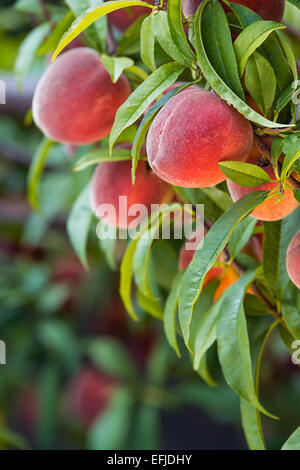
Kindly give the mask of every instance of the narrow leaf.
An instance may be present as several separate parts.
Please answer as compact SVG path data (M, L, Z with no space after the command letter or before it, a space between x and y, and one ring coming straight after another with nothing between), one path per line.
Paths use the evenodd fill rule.
M45 138L44 138L38 148L35 154L31 163L28 175L27 185L28 199L32 207L36 210L39 208L38 195L39 182L48 156L51 148L55 143Z
M74 21L69 30L62 38L55 51L52 60L54 61L59 54L66 46L89 26L95 22L95 21L111 12L127 7L138 6L148 7L149 9L153 9L154 7L148 3L141 1L133 0L129 1L125 0L118 0L116 1L111 1L105 2L105 4L101 6L94 6L85 11L85 12Z
M67 223L67 232L73 247L75 251L83 265L87 269L88 267L86 249L88 236L92 220L92 210L90 205L89 190L89 184L80 194L75 203L69 216Z
M270 181L270 178L264 169L256 165L245 162L228 161L224 162L221 162L218 164L223 173L231 180L243 186L250 187L256 187L266 183Z
M129 97L126 101L119 109L116 115L115 121L111 132L109 141L111 149L121 133L138 119L155 99L177 80L178 76L183 72L184 67L173 62L171 62L160 67L147 78Z
M221 217L217 221L212 227L204 239L204 245L202 250L196 250L194 257L187 270L184 276L180 293L179 310L179 317L181 326L186 344L189 345L190 327L195 303L201 292L204 279L206 274L213 265L226 245L235 227L255 209L259 205L265 200L268 192L262 191L250 193L246 196L236 203Z

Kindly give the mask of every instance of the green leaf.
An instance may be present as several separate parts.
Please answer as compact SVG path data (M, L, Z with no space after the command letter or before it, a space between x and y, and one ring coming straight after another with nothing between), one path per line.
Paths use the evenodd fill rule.
M167 12L161 10L154 12L152 17L153 27L153 31L155 35L155 38L160 45L163 50L175 61L180 64L184 65L189 66L189 61L181 52L173 40L170 31Z
M289 438L285 443L282 448L281 450L287 451L300 450L300 426ZM300 9L300 2L298 6Z
M144 311L148 313L155 318L162 320L163 318L163 309L161 305L156 299L147 297L146 295L139 290L138 289L137 298L140 306Z
M247 315L256 316L263 316L269 313L268 307L260 300L257 296L249 294L246 294L244 304L245 312Z
M14 3L13 8L20 11L33 14L39 17L43 17L43 12L39 1L37 0L16 0L18 1Z
M73 333L70 329L68 325L58 320L53 320L51 321L40 323L37 331L38 337L40 341L49 353L53 354L55 360L60 359L68 370L74 372L78 366L79 353L78 348L78 343Z
M157 345L152 351L148 360L146 373L146 377L147 383L154 385L163 389L163 388L167 381L168 374L168 370L170 363L170 349L168 344L164 340L160 340Z
M127 448L127 438L130 430L131 416L133 409L134 401L131 390L129 388L121 387L115 391L110 404L103 414L100 414L99 418L94 422L88 433L87 440L89 450L121 450Z
M177 337L177 321L176 323L178 304L178 300L181 282L183 273L179 272L174 280L173 285L168 297L165 305L164 318L164 330L168 341L170 345L176 352L179 358L181 356L178 344Z
M295 88L293 84L290 84L287 89L284 90L280 95L277 100L275 108L276 114L279 115L279 114L292 100L295 93Z
M111 270L116 270L117 264L115 258L116 239L109 236L110 227L102 220L99 220L97 227L97 235L99 239L99 244L107 262L107 263Z
M284 124L275 123L263 117L254 111L230 89L226 83L221 78L214 69L207 55L203 41L201 27L201 22L203 11L209 0L204 0L198 10L195 21L195 44L197 55L199 65L209 84L214 90L218 94L231 105L232 105L249 120L259 125L270 128L285 127Z
M145 15L141 15L129 28L126 29L119 41L116 53L117 56L122 55L131 55L136 54L140 52L140 32L142 24L145 18Z
M263 433L261 420L260 411L247 402L241 399L241 407L242 423L245 435L250 449L253 450L266 450ZM260 372L263 354L268 340L272 332L278 325L280 321L276 319L268 328L266 332L264 331L261 339L257 358L255 374L255 391L258 398L259 394L259 390ZM259 327L256 326L256 342L259 335ZM253 347L254 339L252 337L252 349Z
M154 72L133 92L122 106L118 109L113 127L109 139L111 150L115 142L122 132L137 120L144 112L153 101L171 85L175 82L184 69L184 67L173 62L160 66L155 72Z
M134 256L134 263L133 267L136 283L141 292L146 296L153 299L153 295L150 284L149 277L149 264L152 245L158 234L160 225L163 224L164 219L170 216L171 213L182 212L182 206L177 203L162 206L157 213L155 219L150 221L149 229L143 233L142 237L139 237Z
M300 340L300 314L296 306L292 304L288 303L283 303L281 307L283 318L289 330L292 334L296 340Z
M159 408L146 404L142 403L143 404L139 404L138 408L134 417L134 428L131 437L132 447L135 451L142 450L155 450L159 448L160 427L160 423Z
M295 6L300 9L300 0L288 0L289 2L290 3L294 5Z
M294 212L294 213L282 220L274 222L264 222L264 240L263 263L264 276L267 282L268 288L275 298L279 300L284 297L285 290L288 284L289 280L286 270L286 252L291 239L299 227L299 210Z
M260 47L257 51L266 58L270 63L275 73L277 80L277 96L279 96L290 84L292 80L292 74L286 57L280 40L277 33L270 35ZM245 28L253 23L261 20L260 16L243 5L231 3L231 8L234 12L243 28Z
M137 377L137 371L134 363L127 351L120 342L112 338L103 336L100 338L89 341L86 353L94 365L98 367L101 371L117 378L128 380L135 380Z
M238 225L233 232L229 241L228 246L229 251L231 259L234 259L238 253L242 250L247 243L251 237L255 228L257 221L252 218L247 218Z
M65 47L89 26L95 22L95 21L113 11L132 6L142 6L147 7L152 10L154 7L146 2L134 0L129 1L125 0L118 0L116 1L111 1L105 2L105 4L101 6L94 6L90 8L86 11L74 21L68 32L63 36L53 55L53 61Z
M167 10L168 20L171 36L174 42L184 57L186 57L190 64L195 61L195 56L189 44L183 27L182 6L182 0L173 0L168 3Z
M284 26L272 21L256 21L248 26L242 32L234 42L234 47L237 58L239 65L240 75L242 76L244 72L247 62L250 56L261 46L271 33L277 30L286 28Z
M111 57L104 54L102 54L101 59L113 82L114 83L116 83L122 74L124 70L125 70L134 65L134 61L131 59L127 57Z
M154 49L155 41L155 37L153 29L153 16L151 15L144 19L141 29L141 57L145 65L153 72L156 68Z
M75 202L67 221L67 231L72 245L75 251L83 265L86 269L88 268L87 253L86 254L88 236L92 220L92 210L90 205L89 192L89 184L83 190Z
M213 0L207 4L203 14L202 23L202 35L204 47L208 58L215 71L232 91L241 99L245 102L245 97L238 70L238 67L234 50L232 43L231 34L225 13L219 1Z
M267 198L267 191L251 192L236 203L221 217L217 221L208 232L204 239L204 247L200 250L196 250L194 257L187 270L184 276L180 293L179 308L179 317L181 326L186 344L189 346L190 328L195 303L201 292L205 276L209 269L213 266L219 255L225 247L235 227L244 219L259 205Z
M11 447L21 450L28 450L30 449L30 445L26 438L19 434L12 431L8 429L6 429L1 426L0 429L0 444Z
M98 50L98 49L102 52L106 50L107 23L107 17L102 17L95 22L89 27L85 30L85 34L93 46ZM91 7L97 5L98 7L103 4L104 0L65 0L68 5L75 15L77 17L81 16L87 10Z
M133 320L137 321L138 319L131 301L131 291L133 272L133 265L134 255L138 239L133 239L130 243L127 249L123 258L120 270L120 285L119 292L122 300L126 309Z
M15 71L17 78L18 86L22 88L23 83L29 72L32 65L37 52L47 34L49 33L50 29L50 25L46 23L39 26L34 29L28 34L23 42L20 47L18 53L15 63Z
M197 323L197 328L198 330L195 336L194 353L195 353L193 366L194 370L198 370L200 366L201 361L207 351L213 344L216 341L217 335L216 331L217 319L222 307L223 297L218 299L218 300L207 312L202 315L200 319Z
M294 196L296 200L300 203L300 189L295 189L294 192Z
M262 435L260 426L259 417L256 408L255 408L247 402L241 398L241 412L242 424L248 445L250 450L266 450L264 439Z
M222 315L219 315L217 322L217 331L218 353L219 359L224 376L230 387L243 399L266 415L274 417L264 409L259 402L255 391L253 379L249 340L245 315L243 304L243 300L248 287L256 277L258 271L254 270L245 274L234 284L228 288L222 304Z
M130 150L122 149L118 149L118 148L113 151L112 156L109 155L109 148L104 149L95 150L88 153L82 156L76 163L72 170L76 172L84 170L90 166L92 166L104 162L124 161L131 160Z
M213 378L208 368L207 361L207 356L205 355L202 356L199 367L197 371L198 375L211 387L216 387L217 384Z
M201 188L201 191L216 205L223 211L225 211L232 205L232 201L231 198L227 193L222 190L217 188L218 187L209 187L207 188Z
M246 66L245 81L246 88L264 115L267 115L272 106L275 98L277 83L276 76L274 71L268 60L265 59L262 55L255 51L251 57L250 57Z
M39 49L38 52L40 54L47 54L54 51L58 44L62 35L66 32L74 20L74 15L72 11L68 11L68 12L61 20L54 29L46 40Z
M248 187L256 187L266 183L270 181L270 178L264 169L256 165L245 162L235 161L228 161L224 162L220 162L218 165L227 178L243 186Z
M37 434L38 448L45 450L50 450L53 445L53 438L56 434L56 429L58 416L59 402L59 396L60 392L59 387L59 371L57 366L50 364L45 367L40 376L39 391L39 418L36 433Z
M34 155L29 169L27 183L27 189L28 199L31 205L35 210L39 210L38 194L40 177L41 177L47 158L49 154L50 150L55 143L45 138L44 137L36 152Z
M283 145L285 156L282 167L281 176L282 181L284 181L288 174L288 173L294 164L300 157L300 138L294 135L292 135L284 139Z

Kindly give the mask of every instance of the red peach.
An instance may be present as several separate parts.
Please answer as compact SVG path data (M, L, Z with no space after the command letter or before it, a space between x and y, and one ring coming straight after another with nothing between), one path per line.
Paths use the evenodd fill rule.
M47 137L55 141L68 144L81 145L93 143L108 135L112 127L116 113L121 104L125 102L131 91L129 82L125 76L121 76L117 83L112 83L110 76L103 65L97 52L88 48L75 48L61 55L46 71L42 77L36 89L33 100L33 114L35 123Z
M84 426L90 426L95 419L102 413L104 412L108 405L114 389L117 385L115 381L112 379L91 368L87 367L79 372L77 376L75 376L69 385L67 393L67 406L76 419Z
M265 201L252 212L251 216L264 221L274 221L279 220L287 216L295 210L299 205L294 196L292 189L287 188L284 193L282 200L279 203L279 196L275 196ZM272 191L278 187L278 182L270 182L257 187L244 187L230 180L227 180L227 184L229 192L234 202L240 199L244 196L254 191L263 190ZM264 168L272 180L275 180L275 175L271 165Z
M134 214L123 213L123 209L120 203L120 196L127 197L126 204L127 209L136 204L144 206L150 215L151 204L161 204L169 201L173 193L172 189L156 176L152 171L148 171L146 163L142 161L139 162L136 173L136 180L134 185L132 185L131 174L131 161L122 161L118 162L104 162L99 164L93 176L91 188L91 202L94 213L100 218L105 218L105 221L112 226L116 226L120 228L126 229L135 218ZM115 208L116 214L107 214L107 216L99 213L99 206L102 206L101 211L106 208L103 206L108 204Z
M150 128L147 138L147 152L149 163L158 176L169 183L184 187L202 187L213 186L225 180L224 176L218 166L218 162L229 160L246 160L252 147L253 139L253 133L251 125L246 119L217 95L199 88L194 87L184 90L168 101L155 118Z
M286 262L286 266L288 274L291 280L296 286L300 290L300 229L292 239L290 243L287 251Z

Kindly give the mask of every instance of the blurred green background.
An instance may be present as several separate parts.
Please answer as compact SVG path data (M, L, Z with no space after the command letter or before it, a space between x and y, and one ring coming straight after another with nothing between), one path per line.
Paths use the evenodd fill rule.
M20 45L26 35L39 21L39 17L24 11L27 2L17 1L18 9L14 8L14 1L2 0L0 4L0 79L5 81L7 88L7 105L0 105L0 337L7 345L7 365L0 365L0 448L67 449L246 449L239 421L239 401L222 381L215 349L211 351L209 359L218 387L209 388L192 369L188 355L179 360L166 344L161 323L140 312L143 321L135 324L129 319L118 296L119 277L112 260L118 264L125 246L117 245L113 259L107 248L99 246L94 228L89 241L89 272L83 269L73 252L65 228L66 219L74 201L91 176L89 172L72 173L73 162L87 149L74 150L61 145L53 146L41 184L41 209L39 214L32 212L26 200L26 181L29 164L41 140L41 134L32 124L28 113L35 84L48 62L43 55L36 58L20 95L14 76L14 65ZM279 338L274 335L264 361L262 377L262 400L268 401L268 408L282 417L279 423L266 421L266 436L270 448L277 448L300 423L300 410L297 406L300 389L300 374L281 345ZM286 20L300 31L299 11L290 7L286 14ZM48 2L59 16L61 6L59 2ZM300 45L291 40L300 59ZM177 267L177 260L170 257L170 263ZM32 0L38 9L39 1Z

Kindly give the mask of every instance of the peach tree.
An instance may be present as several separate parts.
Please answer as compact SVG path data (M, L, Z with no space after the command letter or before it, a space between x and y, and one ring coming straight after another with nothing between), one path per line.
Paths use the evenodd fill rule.
M276 411L259 401L261 366L268 339L276 328L295 363L300 339L300 208L300 174L299 65L296 60L294 43L288 37L282 19L285 2L280 0L264 1L173 0L137 1L66 0L64 15L58 14L43 1L45 20L28 35L21 47L16 63L16 71L20 84L25 79L36 53L52 55L52 61L38 85L33 102L33 119L45 136L32 161L28 177L28 198L34 209L39 210L39 183L48 154L58 144L80 147L73 171L88 173L87 184L79 195L68 218L67 229L73 247L84 266L88 267L88 238L96 218L100 219L97 230L104 233L110 224L122 239L132 220L130 215L110 221L99 210L99 206L109 204L120 210L119 196L126 196L131 204L162 204L151 218L143 217L136 233L128 242L120 264L120 295L132 320L138 321L141 309L162 322L167 340L180 359L182 354L190 356L191 366L209 386L215 386L208 359L211 349L216 346L220 368L229 387L240 397L241 419L248 444L251 449L265 449L261 416L277 420ZM188 253L184 240L162 240L149 234L158 232L165 219L171 215L172 230L185 213L185 203L190 205L189 217L193 220L197 204L204 205L204 237L201 248ZM118 236L99 240L112 268L116 263L114 256ZM300 428L284 444L282 449L300 449ZM299 10L300 0L289 0Z

